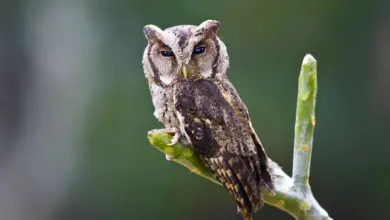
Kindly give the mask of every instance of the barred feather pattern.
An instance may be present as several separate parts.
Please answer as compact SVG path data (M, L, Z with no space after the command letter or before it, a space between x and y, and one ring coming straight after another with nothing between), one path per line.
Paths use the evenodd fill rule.
M252 214L260 209L263 205L263 200L261 196L261 190L266 189L272 193L274 189L273 181L268 171L268 162L267 156L263 148L252 127L245 104L240 100L238 95L231 84L223 84L204 79L190 80L186 79L174 86L174 101L180 123L180 128L181 132L194 149L196 153L210 170L217 180L218 179L228 191L235 201L242 216L246 220L252 219Z
M200 156L201 159L211 171L216 179L220 181L229 192L231 196L235 199L239 210L244 219L247 220L251 219L251 213L256 211L263 206L263 202L261 196L259 192L258 183L255 177L251 175L250 168L246 165L244 160L225 151L221 156L212 158L207 158L203 156Z

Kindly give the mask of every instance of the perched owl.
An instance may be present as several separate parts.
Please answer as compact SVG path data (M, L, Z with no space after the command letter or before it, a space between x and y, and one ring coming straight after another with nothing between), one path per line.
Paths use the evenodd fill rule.
M166 131L174 135L171 145L177 143L179 139L183 139L187 144L193 148L197 155L229 192L234 199L241 214L245 220L252 220L252 214L262 207L263 201L261 191L265 189L272 194L274 193L274 184L268 169L268 159L263 147L252 126L247 108L230 82L227 75L227 69L229 65L229 59L226 47L216 34L221 23L213 20L206 20L198 26L188 25L176 26L163 30L153 25L145 26L144 33L148 41L143 58L144 73L148 81L153 103L155 108L154 115L166 126Z

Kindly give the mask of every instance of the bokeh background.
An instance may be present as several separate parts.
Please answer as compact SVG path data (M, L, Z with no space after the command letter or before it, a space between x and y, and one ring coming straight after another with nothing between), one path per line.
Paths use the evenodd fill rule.
M228 47L231 59L230 77L249 109L253 123L269 155L291 175L297 80L302 59L306 53L311 53L318 61L318 83L317 118L311 174L312 190L320 203L334 219L389 219L390 175L390 146L389 142L390 102L390 2L378 0L368 1L246 1L118 0L71 0L65 1L25 0L2 1L0 5L0 220L80 220L92 219L99 220L151 220L240 219L234 204L224 189L200 177L190 174L185 168L166 161L164 155L149 145L146 136L148 130L163 127L152 115L154 109L143 73L141 59L146 42L141 29L147 24L154 24L164 28L180 24L198 24L207 19L221 20L220 36ZM256 214L255 219L292 219L289 215L266 204L262 212Z

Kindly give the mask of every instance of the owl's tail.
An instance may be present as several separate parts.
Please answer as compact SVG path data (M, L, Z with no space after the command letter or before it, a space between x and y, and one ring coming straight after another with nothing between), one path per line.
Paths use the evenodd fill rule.
M243 208L240 208L238 205L237 207L238 211L241 215L243 219L244 220L252 220L252 213L247 210Z
M263 202L259 185L260 178L259 173L257 170L258 165L258 160L256 155L252 156L242 156L230 153L226 151L222 151L216 158L209 158L201 157L201 158L214 175L223 185L229 192L236 202L238 209L244 220L252 220L252 214L263 206Z

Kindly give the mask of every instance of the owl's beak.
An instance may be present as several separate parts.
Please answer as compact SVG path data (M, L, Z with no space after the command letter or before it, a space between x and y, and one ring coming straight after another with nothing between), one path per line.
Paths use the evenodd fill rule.
M188 69L186 65L184 64L183 64L180 71L181 71L181 73L186 79L188 75Z

